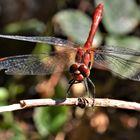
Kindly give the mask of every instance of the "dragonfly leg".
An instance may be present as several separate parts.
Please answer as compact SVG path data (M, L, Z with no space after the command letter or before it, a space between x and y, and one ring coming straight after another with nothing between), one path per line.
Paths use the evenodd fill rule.
M73 79L72 78L69 82L69 86L67 91L66 94L66 98L69 96L70 90L73 84L75 84L75 80Z
M81 82L77 81L73 80L75 79L71 79L69 82L69 86L66 94L66 98L69 96L70 90L73 84L77 84Z
M86 90L87 93L90 98L90 96L88 84L87 78L85 78L84 82Z
M87 99L83 97L79 97L81 98L78 98L78 106L81 108L85 108L89 103Z
M93 95L92 93L93 101L93 105L94 107L95 97L95 93L96 91L94 83L92 82L90 78L87 78L87 80L91 85L93 89L93 93L92 91Z
M95 93L96 91L94 83L92 82L90 78L87 78L87 82L90 83L93 89L93 90L92 94L93 92L92 97L95 98Z

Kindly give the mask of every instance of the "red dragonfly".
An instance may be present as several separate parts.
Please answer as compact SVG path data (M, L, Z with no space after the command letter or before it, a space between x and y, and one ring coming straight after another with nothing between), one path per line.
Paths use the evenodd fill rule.
M10 74L33 75L47 75L56 72L62 72L66 70L68 70L72 75L72 79L69 83L70 85L68 89L68 93L72 85L83 81L88 92L88 84L91 84L94 89L94 94L95 92L95 87L91 80L89 79L90 71L93 65L100 66L115 72L117 75L123 78L126 78L137 81L140 81L140 75L138 70L136 69L140 67L140 63L136 61L131 60L127 59L132 56L133 57L138 57L140 56L140 52L131 49L125 48L112 47L104 46L96 48L92 48L92 45L95 34L99 24L102 18L103 12L103 5L101 2L96 8L93 17L93 19L89 35L87 40L83 47L80 47L80 45L75 44L72 42L58 38L52 37L42 37L38 36L30 37L26 36L4 35L0 35L1 38L5 38L19 40L32 42L45 43L56 46L56 47L60 48L62 48L58 50L49 54L44 53L42 54L35 54L21 55L2 58L0 60L0 70L5 69L6 74ZM115 67L118 70L120 66L128 69L126 70L132 74L121 73L115 71ZM110 63L112 65L114 69L109 68ZM106 56L111 59L106 59L106 57L104 56ZM115 59L115 64L114 62Z

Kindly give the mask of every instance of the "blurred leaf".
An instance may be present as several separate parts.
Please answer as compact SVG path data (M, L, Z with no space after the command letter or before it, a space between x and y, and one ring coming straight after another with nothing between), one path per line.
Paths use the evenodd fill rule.
M11 130L13 133L13 135L10 140L26 140L27 139L22 129L22 128L19 127L17 123L15 123L15 125L14 123L11 129Z
M34 120L36 127L41 135L44 136L46 136L50 134L51 133L53 133L59 131L60 129L64 124L67 119L67 108L65 107L45 107L43 108L36 108L34 114Z
M9 95L9 93L7 89L3 87L0 87L0 101L3 101L8 99Z
M3 123L2 121L0 125L2 125L0 126L4 128L8 128L12 125L10 124L13 124L14 118L13 117L13 113L11 112L3 112L5 113L1 113L1 114L3 118Z
M10 136L10 140L26 140L26 138L22 128L20 127L18 123L17 124L15 120L14 122L13 113L11 112L3 112L5 113L1 113L2 117L3 117L3 121L0 122L1 129L1 133L3 130L3 134L6 130L6 133L8 131L11 135Z
M140 64L140 58L135 56L122 54L121 55L119 54L114 54L115 56L123 58L122 59L121 61L121 59L117 61L118 60L116 60L112 57L110 57L106 56L107 61L111 62L109 64L109 65L111 69L112 70L116 73L120 74L126 77L131 77L138 73L139 71L139 67L140 65L136 63L131 63L127 61L123 61L123 59L126 59L132 61L139 62ZM129 37L124 37L108 36L106 40L106 44L109 45L114 44L111 46L118 47L129 48L140 52L140 42L139 38L133 36Z
M32 53L36 54L41 53L47 53L51 51L51 46L47 44L43 44L37 43L37 44Z
M56 28L58 28L58 24L63 33L71 39L80 44L84 44L85 43L89 33L92 21L91 20L88 16L80 11L76 10L64 10L66 11L62 11L56 14L53 19L54 23L54 26L55 24ZM100 44L102 39L102 38L99 32L98 31L95 37L95 39L93 43L95 46Z
M16 95L22 93L25 89L23 85L21 84L19 84L11 83L8 88L8 89L10 93L10 97L14 98Z
M103 23L107 31L114 34L125 34L130 32L134 30L138 25L140 21L140 8L137 4L136 6L136 1L132 0L106 0L104 3L104 10L103 19ZM96 0L97 3L102 2L101 0Z
M120 46L136 50L140 51L140 39L138 37L132 36L130 36L126 37L128 36L121 37L123 36L117 37L119 36L108 36L106 39L106 43L107 45Z
M42 22L35 19L29 19L31 20L17 22L9 24L4 28L4 32L7 33L5 32L13 34L16 33L21 33L19 32L24 33L28 33L26 32L33 33L38 33L36 34L41 33L43 33L45 31L46 27L46 25Z
M55 88L55 93L54 98L61 98L65 97L66 91L64 84L66 83L63 83L67 81L60 80L60 81Z

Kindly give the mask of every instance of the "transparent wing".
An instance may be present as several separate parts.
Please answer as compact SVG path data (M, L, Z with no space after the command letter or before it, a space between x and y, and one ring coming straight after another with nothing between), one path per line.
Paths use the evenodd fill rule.
M95 54L95 64L110 70L111 71L115 74L122 78L126 78L137 81L140 81L140 52L131 49L125 48L118 48L110 47L108 48L101 48L97 49L96 53Z
M10 35L0 35L0 38L5 38L17 40L32 42L41 43L46 43L51 45L55 45L63 47L77 47L80 45L73 43L73 42L58 38L54 37L39 36L31 36L33 37L28 36L24 36Z
M0 70L4 69L6 74L16 74L25 75L47 75L56 72L61 72L65 70L68 70L70 65L75 61L74 58L75 52L70 50L68 51L63 51L55 52L50 54L46 54L30 55L22 55L10 57L2 58L0 60ZM70 51L72 52L69 52Z
M125 48L114 46L102 46L96 49L97 54L98 53L103 54L115 54L118 55L116 54L121 55L127 56L125 55L132 56L140 56L140 51L131 49L129 48Z

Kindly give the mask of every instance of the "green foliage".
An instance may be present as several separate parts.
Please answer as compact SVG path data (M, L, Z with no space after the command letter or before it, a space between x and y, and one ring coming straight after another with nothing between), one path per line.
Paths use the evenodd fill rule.
M62 127L66 121L68 116L68 108L63 106L59 106L57 107L47 107L41 108L43 107L37 108L35 109L34 116L34 121L37 129L42 136L47 136L51 133L55 133L59 131ZM61 98L65 96L63 93L64 93L64 90L62 86L60 85L62 84L58 84L56 87L55 98Z
M43 136L47 136L51 133L54 133L59 131L62 126L63 126L67 119L67 107L45 107L43 108L36 108L34 114L34 120L36 127L41 135Z
M78 10L65 10L60 12L59 12L55 15L53 19L55 24L58 25L59 25L60 28L67 37L78 43L83 44L84 44L88 36L91 24L92 21L90 17L89 17L85 14ZM100 44L100 43L102 39L102 38L99 31L98 31L95 37L94 44L95 46L99 44Z
M140 8L137 4L136 6L136 1L132 0L106 0L104 3L104 9L103 20L102 20L105 27L108 32L114 34L123 34L123 35L132 31L138 26L140 19ZM96 3L103 2L100 0L96 0Z
M140 41L139 37L133 36L107 36L105 42L106 40L106 44L109 45L118 46L116 47L120 46L128 48L135 50L138 50L140 46Z
M18 139L22 140L26 140L26 136L23 130L15 120L14 121L13 114L10 112L5 112L7 113L3 113L1 114L3 118L3 122L0 123L0 131L4 133L5 132L9 133L10 134L4 137L11 137L7 139L12 140L20 140Z
M44 31L46 27L44 23L38 20L34 19L31 19L29 20L16 22L8 24L4 29L4 32L11 33L9 34L20 33L32 33L30 32L35 33L40 33L44 32Z
M10 96L11 98L15 98L18 94L24 93L23 92L25 89L23 85L21 84L11 83L8 88L8 89L10 93L9 97Z
M0 87L0 102L7 100L9 96L9 93L7 89L3 87Z
M12 140L20 140L18 139L22 140L26 140L27 139L25 134L23 130L21 130L23 129L19 127L18 124L13 124L15 125L12 125L11 131L13 134L13 136L9 139Z
M50 45L46 44L42 44L38 43L34 49L32 53L36 54L41 53L46 53L51 51L51 49Z

